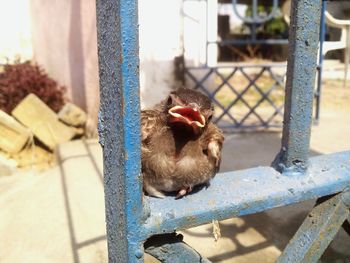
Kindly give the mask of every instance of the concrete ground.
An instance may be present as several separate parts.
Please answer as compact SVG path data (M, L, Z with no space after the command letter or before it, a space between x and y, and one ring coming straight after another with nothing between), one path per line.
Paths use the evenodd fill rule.
M0 263L25 262L85 262L107 262L102 174L102 159L100 147L95 140L89 141L75 141L64 144L57 150L58 165L42 174L32 171L22 172L10 177L0 177ZM274 262L297 229L315 202L309 201L297 205L275 209L262 213L227 220L220 222L222 236L216 243L213 238L211 225L206 225L183 231L185 241L214 262ZM335 91L332 86L325 89L321 123L313 127L310 154L315 155L350 149L349 133L350 129L350 89L340 89ZM280 147L280 132L263 132L226 135L226 141L223 154L222 171L242 169L259 165L269 165ZM350 262L350 237L341 229L322 258L320 262ZM147 256L147 262L154 262L151 258ZM335 103L328 102L335 99Z

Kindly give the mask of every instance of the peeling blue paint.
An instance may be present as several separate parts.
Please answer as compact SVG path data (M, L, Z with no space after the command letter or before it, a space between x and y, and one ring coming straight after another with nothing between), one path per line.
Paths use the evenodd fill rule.
M99 127L100 141L103 148L107 234L109 262L143 262L143 242L140 238L141 234L143 213L142 200L140 138L140 119L139 86L138 29L137 0L97 0L97 16L100 86L101 92L101 105L99 119Z
M345 187L350 186L350 152L343 152L334 154L318 156L310 159L310 167L304 174L293 176L282 174L269 167L261 167L219 174L211 181L210 187L202 189L198 192L175 201L173 196L160 199L146 197L144 201L149 202L151 214L145 225L147 234L158 234L164 231L169 232L179 229L185 229L210 222L214 219L219 220L255 213L282 206L288 205L315 198L344 191ZM171 217L167 216L171 213Z
M307 163L309 152L310 136L311 130L313 101L318 49L320 32L321 6L322 0L301 0L299 1L292 1L291 13L291 23L289 37L289 53L287 69L286 94L285 101L284 122L282 142L282 149L273 164L278 170L282 171L287 170L291 173L295 172L299 173L307 168Z
M97 0L97 13L99 68L101 96L101 106L99 118L99 127L100 141L103 148L106 215L108 250L109 262L143 262L143 242L152 235L170 233L176 230L196 226L216 220L260 212L269 209L342 192L350 188L350 151L320 156L308 159L313 91L318 43L321 0L308 0L293 1L293 9L290 37L290 55L289 59L283 135L281 150L274 163L276 169L269 167L259 167L246 170L218 174L209 187L176 200L171 196L161 199L143 197L142 190L140 136L140 115L137 0ZM311 213L317 220L308 217L281 257L280 262L301 262L308 258L313 263L321 254L349 213L350 193L342 193L320 204ZM159 244L160 248L152 246L153 252L162 257L164 262L174 262L172 256L180 253L192 262L204 262L204 258L180 241L171 243Z
M349 195L348 191L347 193L337 195L332 197L316 206L308 215L303 223L295 235L291 240L277 261L279 263L316 262L317 262L336 234L343 223L350 215L349 207L345 205L343 198Z

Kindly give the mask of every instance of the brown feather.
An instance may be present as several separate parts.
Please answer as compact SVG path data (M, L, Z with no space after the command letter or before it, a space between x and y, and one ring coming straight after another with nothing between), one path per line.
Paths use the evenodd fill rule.
M142 170L145 190L149 195L162 197L164 192L168 192L179 191L187 188L190 189L195 185L208 183L210 179L214 177L219 168L221 159L221 151L224 137L220 129L210 122L204 127L203 131L199 136L195 136L183 126L168 126L167 119L166 101L164 101L152 109L141 111L141 118L142 158ZM196 99L191 97L192 100Z

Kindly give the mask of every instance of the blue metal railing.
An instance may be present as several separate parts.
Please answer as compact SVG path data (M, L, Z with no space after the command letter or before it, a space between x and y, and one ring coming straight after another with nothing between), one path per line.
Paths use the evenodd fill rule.
M347 191L350 184L350 152L345 152L325 155L308 159L312 115L313 85L315 78L321 7L321 0L293 0L293 10L289 45L290 51L288 62L283 134L281 150L274 162L274 167L258 167L241 171L218 174L208 188L178 200L169 197L160 199L143 196L142 191L140 138L140 110L139 105L137 0L97 0L98 39L101 99L101 107L99 119L99 128L100 142L103 148L105 194L108 250L109 262L143 262L144 246L145 241L146 250L164 262L174 262L173 254L182 253L177 257L182 262L208 262L192 249L185 245L177 235L160 235L210 222L214 219L219 220L235 216L250 214L314 198L340 193L319 202L306 219L279 259L279 262L316 262L349 215L350 197Z
M320 31L320 41L319 54L318 69L317 82L315 96L316 101L315 108L315 118L316 122L318 122L320 118L320 106L321 102L322 82L323 61L324 60L323 49L323 43L325 42L326 26L325 17L325 13L327 9L327 3L326 1L322 1L322 9Z
M185 84L191 88L198 89L207 94L214 102L218 110L214 118L217 125L226 131L232 131L263 128L282 128L283 105L280 101L274 102L269 98L279 94L279 86L286 86L282 83L286 72L281 73L280 69L286 66L286 64L267 63L254 65L255 69L260 69L270 73L269 77L273 83L267 91L263 91L257 83L262 75L257 78L248 74L243 75L249 82L249 86L242 90L237 89L232 83L237 75L244 72L252 66L236 63L230 66L226 65L225 66L219 65L215 67L208 66L207 58L205 64L197 67L185 67L185 74L189 81ZM208 46L212 44L217 44L218 46L251 45L284 45L288 44L288 39L258 39L256 29L264 25L264 23L277 17L280 1L276 0L271 0L272 7L270 13L260 18L257 12L258 5L258 1L253 0L251 6L253 14L249 17L244 17L240 15L237 9L238 0L232 0L234 14L243 22L250 26L250 37L247 39L224 38L217 41L209 41L207 36L206 45L206 57L208 57ZM325 32L325 27L324 12L326 9L326 2L322 1L322 9L320 39L319 59L317 68L318 72L316 86L314 91L315 107L314 116L315 124L318 123L320 116L320 105L322 82L321 84L323 61L322 49ZM233 97L230 105L224 105L216 96L224 87L229 87L229 96ZM251 92L255 93L256 100L249 103L245 103L245 96ZM267 100L275 110L266 117L266 112L272 109L262 107ZM219 72L231 68L233 74L229 74L230 78L227 78ZM205 85L207 80L215 78L215 83L210 83ZM244 116L233 116L236 112L241 115L245 112ZM246 106L242 108L238 106L241 102ZM208 4L206 4L206 12L208 17ZM263 95L263 101L259 96ZM205 72L204 74L195 74Z
M206 60L205 65L197 67L185 67L185 74L192 83L185 83L188 87L196 89L198 88L212 99L217 109L221 113L216 113L214 117L214 122L221 128L226 131L263 128L281 128L283 116L283 101L274 102L269 98L279 93L279 86L283 86L282 83L286 72L280 73L280 69L285 69L286 63L280 63L278 64L270 63L253 66L259 72L255 76L246 72L246 69L252 68L251 65L238 64L229 66L225 66L219 65L215 67L209 66ZM207 36L206 45L206 58L208 57L208 46L212 44L216 44L220 46L245 45L268 45L279 44L284 45L288 44L288 39L258 39L256 30L267 22L277 17L279 8L279 0L271 0L272 7L270 13L260 17L258 13L258 1L252 0L252 15L247 17L240 15L237 8L237 0L232 0L232 6L234 14L244 23L248 25L250 29L249 39L235 39L226 37L217 41L209 41ZM216 96L224 87L229 87L232 100L228 105L224 105ZM242 74L244 79L248 80L248 85L242 90L238 89L232 83L238 74ZM258 86L258 81L263 78L269 72L268 76L274 83L265 91ZM208 86L204 84L207 79L219 77L214 83L219 83L216 87ZM254 93L257 101L246 102L245 96L250 93ZM232 71L228 78L219 72L231 68ZM203 77L199 77L194 73L199 72L207 72ZM268 102L269 109L262 108L264 102ZM206 5L206 11L207 17L209 12L208 2ZM241 115L245 112L244 116L232 116L237 112ZM244 108L237 106L243 103ZM274 110L268 114L271 110L270 105Z
M194 89L198 89L210 97L217 109L213 120L219 127L225 131L230 131L237 128L244 129L255 129L258 127L269 128L276 127L280 128L282 122L283 114L284 81L286 74L285 69L286 65L283 63L270 65L241 65L212 67L208 68L204 67L189 67L185 68L185 73L192 82L189 86ZM260 78L268 76L274 82L268 87L263 87L258 83ZM225 102L228 98L232 98L227 105L218 98L218 94L221 93L224 87L230 88L225 95ZM240 85L242 82L242 78L248 82L242 89L236 86L234 79L239 73L241 77ZM208 79L216 77L215 86L208 86L204 84ZM247 94L254 92L254 100L248 102L245 98ZM245 108L246 112L240 115L231 113L236 107L239 111ZM266 107L262 109L261 105L267 101L270 110L266 115ZM203 76L199 78L195 76L197 72L201 72ZM249 69L257 72L253 75L248 73ZM253 115L257 121L253 123L250 119ZM273 101L272 97L278 97L277 101ZM226 70L226 74L221 73L222 70ZM282 70L283 73L277 71L277 69ZM238 104L242 104L241 108ZM265 111L263 115L262 110Z
M137 1L98 0L97 5L97 20L98 42L99 69L101 96L101 109L99 117L99 127L100 143L103 148L106 215L108 248L110 262L136 262L143 257L142 237L138 233L142 230L143 214L141 176L140 171L141 167L140 158L140 112L139 85L138 30Z

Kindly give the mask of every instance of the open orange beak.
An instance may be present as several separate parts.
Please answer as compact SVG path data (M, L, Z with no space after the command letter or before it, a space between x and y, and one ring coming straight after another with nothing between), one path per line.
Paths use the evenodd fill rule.
M172 123L179 122L184 123L190 126L197 132L198 128L202 128L204 127L206 122L204 117L197 108L189 107L190 106L185 107L181 106L175 106L168 110L168 112L170 117L168 122Z

